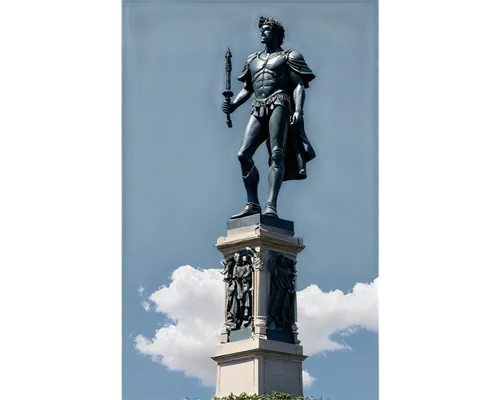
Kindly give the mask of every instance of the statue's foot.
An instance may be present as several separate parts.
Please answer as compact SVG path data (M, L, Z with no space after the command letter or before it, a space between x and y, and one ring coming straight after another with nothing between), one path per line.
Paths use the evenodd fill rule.
M261 212L261 208L259 204L250 202L245 205L245 206L243 210L239 213L232 216L231 219L235 219L256 214L260 214Z
M278 218L277 208L276 204L269 202L267 204L266 202L266 207L264 211L264 215L265 215Z

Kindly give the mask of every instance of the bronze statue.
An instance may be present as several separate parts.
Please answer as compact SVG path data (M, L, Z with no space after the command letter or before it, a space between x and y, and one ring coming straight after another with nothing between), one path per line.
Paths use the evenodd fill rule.
M261 209L258 198L258 190L259 174L252 158L258 147L265 141L269 152L269 197L265 207L264 214L277 217L277 198L283 181L306 179L306 163L315 158L315 153L304 131L303 110L305 98L305 89L315 77L300 53L289 49L283 50L281 46L285 35L283 26L274 18L261 17L259 23L261 42L265 44L265 49L249 55L239 79L245 85L232 103L228 99L230 85L224 93L226 100L222 105L223 112L229 115L249 99L253 95L251 116L245 131L242 145L238 155L241 166L244 184L247 194L247 202L243 210L232 217L232 219L260 213Z

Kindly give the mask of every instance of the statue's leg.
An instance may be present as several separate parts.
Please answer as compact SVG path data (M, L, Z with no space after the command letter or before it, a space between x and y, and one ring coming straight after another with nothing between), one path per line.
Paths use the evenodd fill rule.
M265 133L258 119L253 116L251 116L245 131L242 145L238 154L238 158L240 162L244 185L247 193L247 203L243 211L231 217L232 218L239 218L244 216L256 214L261 212L258 197L258 192L259 174L253 160L253 156L260 145L265 141L266 137Z
M271 164L269 170L269 187L270 189L268 201L264 213L271 216L278 216L277 211L277 198L283 181L285 169L284 162L285 156L284 152L286 145L287 136L288 132L289 114L286 108L282 106L277 106L273 111L269 120L269 132L271 155Z

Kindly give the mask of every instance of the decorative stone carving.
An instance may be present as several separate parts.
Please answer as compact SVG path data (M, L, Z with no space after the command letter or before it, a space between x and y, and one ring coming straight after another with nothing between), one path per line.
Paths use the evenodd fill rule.
M235 253L221 262L225 269L221 272L224 276L224 280L227 284L226 313L227 313L226 324L228 331L233 331L250 326L253 320L253 289L252 285L255 259L257 257L256 253L250 250L245 250Z
M296 269L295 267L296 261L274 251L269 251L265 264L271 275L270 294L268 308L268 326L272 329L281 330L289 332L293 332L293 328L295 324L295 291Z

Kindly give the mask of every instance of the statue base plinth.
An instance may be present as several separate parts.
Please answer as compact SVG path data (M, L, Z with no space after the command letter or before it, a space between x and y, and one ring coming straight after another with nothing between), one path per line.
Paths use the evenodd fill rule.
M218 238L216 247L225 257L238 251L244 250L247 247L255 247L260 249L260 251L275 251L293 259L295 259L298 253L304 249L303 240L299 237L294 237L294 222L259 214L228 221L227 236Z
M225 272L226 282L226 306L219 344L216 349L216 356L211 358L217 363L217 373L216 396L222 397L231 394L238 395L244 392L248 394L267 394L273 391L292 394L293 397L303 396L302 361L306 359L299 341L296 322L295 267L296 257L304 248L302 237L294 237L294 222L257 214L228 221L226 236L218 238L216 247L224 256L227 268ZM242 299L236 306L235 293L248 293L249 281L243 281L241 276L248 276L248 255L251 255L251 300L245 303ZM251 326L234 330L235 319L241 318L242 307L251 310ZM286 299L286 305L280 299Z
M227 396L232 393L238 395L244 392L248 394L265 394L273 391L290 394L295 397L303 396L302 369L302 361L307 357L303 355L302 346L265 339L248 339L239 341L221 344L216 347L216 356L211 358L217 363L216 395L220 397Z
M259 225L264 225L270 228L279 233L282 233L286 235L294 236L294 223L291 221L285 220L278 218L260 214L254 214L254 215L243 217L242 218L232 219L227 222L227 227L228 231L244 227Z

